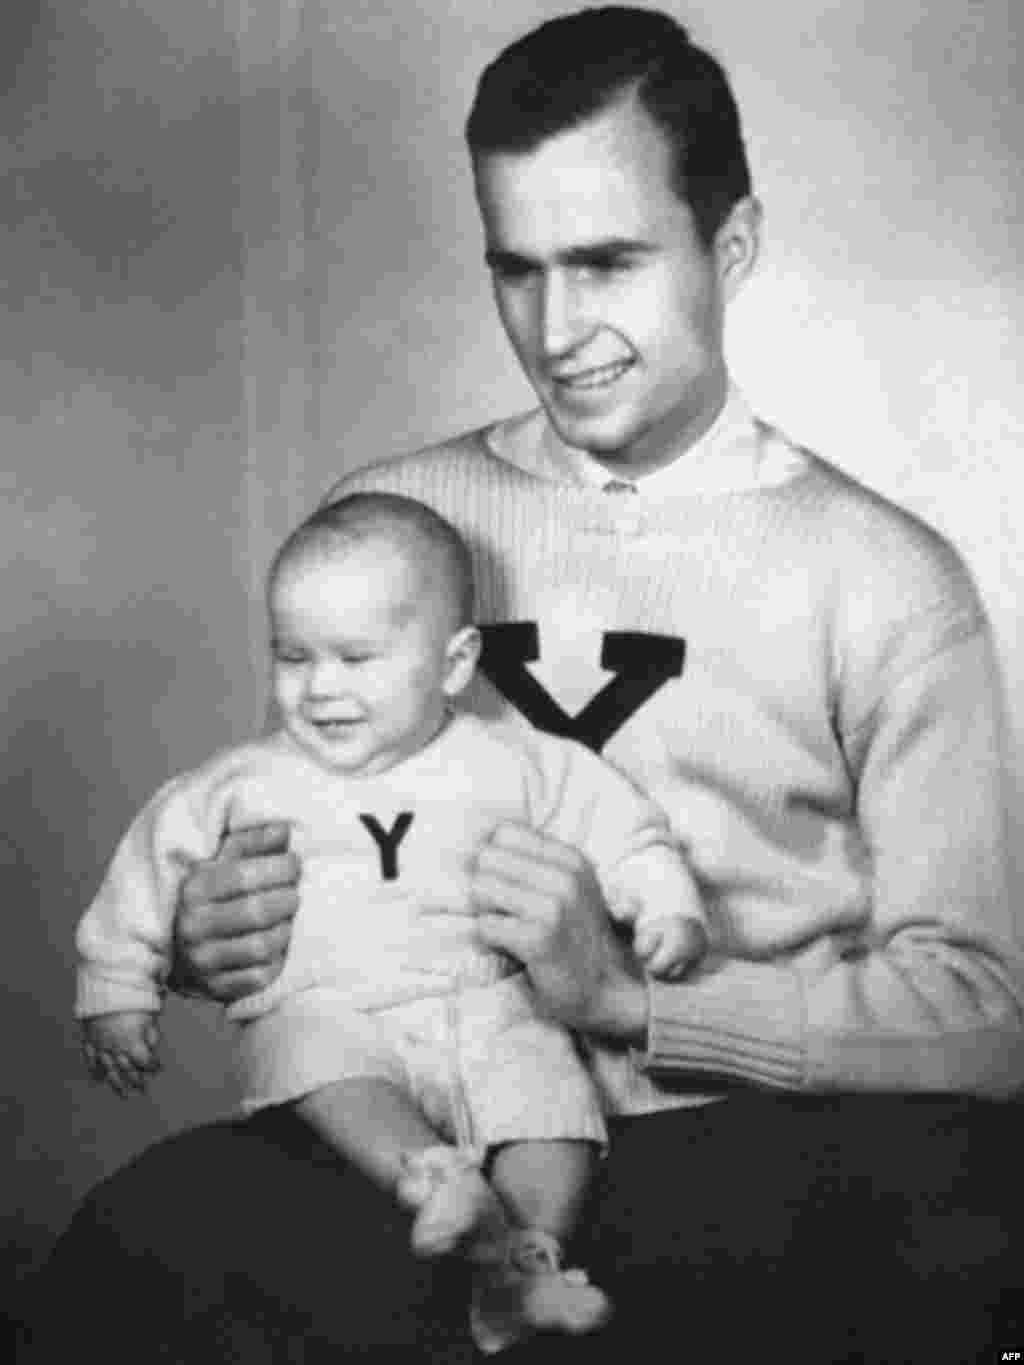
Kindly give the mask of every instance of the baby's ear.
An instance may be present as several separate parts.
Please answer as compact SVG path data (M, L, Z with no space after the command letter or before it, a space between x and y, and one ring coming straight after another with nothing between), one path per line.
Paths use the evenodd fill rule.
M446 651L447 671L443 686L444 694L450 698L455 697L467 687L473 676L480 656L482 644L479 630L471 625L460 629L449 640Z

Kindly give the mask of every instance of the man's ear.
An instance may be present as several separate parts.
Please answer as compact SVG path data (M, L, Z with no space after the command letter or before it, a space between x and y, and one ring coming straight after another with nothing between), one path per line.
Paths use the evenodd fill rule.
M460 629L449 640L446 650L447 671L443 686L445 697L453 698L463 691L471 681L480 656L482 644L480 632L475 626L470 625Z
M733 299L754 269L760 250L763 213L761 202L755 196L748 196L735 203L716 234L713 245L723 297L727 302Z

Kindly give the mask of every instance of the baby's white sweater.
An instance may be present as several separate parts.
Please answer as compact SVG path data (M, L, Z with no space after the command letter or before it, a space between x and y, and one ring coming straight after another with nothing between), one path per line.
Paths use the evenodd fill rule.
M482 841L502 821L524 822L584 851L595 865L612 912L634 926L679 914L705 922L699 896L664 816L631 782L579 744L458 714L428 746L383 773L357 776L327 771L283 732L219 753L198 768L166 783L141 810L122 839L98 893L78 926L77 1018L117 1011L159 1009L171 956L173 922L183 878L195 862L213 856L226 832L256 824L284 820L301 863L300 902L283 971L269 987L232 1003L226 1013L240 1023L261 1016L299 992L326 988L338 1008L378 1010L493 982L515 969L501 956L478 945L469 883L470 865Z
M486 677L472 700L481 713L510 715L580 738L630 775L666 809L706 893L717 954L694 979L651 985L647 1064L699 1089L713 1077L788 1089L883 1089L1007 1094L1024 1083L1021 962L1007 886L1001 698L991 632L970 576L954 549L933 530L755 419L735 395L708 436L670 468L642 481L635 495L602 492L595 462L560 445L541 414L531 414L347 476L333 494L378 487L423 499L459 526L474 547Z

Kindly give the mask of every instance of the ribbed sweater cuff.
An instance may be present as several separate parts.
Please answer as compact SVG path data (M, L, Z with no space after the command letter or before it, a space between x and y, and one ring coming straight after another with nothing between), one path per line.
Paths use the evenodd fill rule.
M803 1088L806 1082L803 997L799 976L782 966L728 960L684 983L649 982L648 1048L643 1060L644 1068L669 1073L742 1079L752 1084L792 1090Z

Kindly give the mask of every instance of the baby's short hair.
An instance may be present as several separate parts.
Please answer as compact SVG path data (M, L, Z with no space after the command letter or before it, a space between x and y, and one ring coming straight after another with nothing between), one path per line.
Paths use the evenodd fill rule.
M376 491L352 493L322 505L287 536L274 557L268 575L268 592L272 590L284 566L310 552L324 554L375 541L385 542L412 566L425 574L433 570L438 590L444 593L452 605L456 629L473 622L474 609L474 580L471 553L462 536L451 523L424 503L400 494Z

